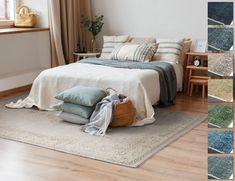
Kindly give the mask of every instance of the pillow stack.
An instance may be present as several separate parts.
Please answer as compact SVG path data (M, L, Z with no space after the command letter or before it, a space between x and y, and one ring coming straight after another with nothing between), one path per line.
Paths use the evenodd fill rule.
M104 43L101 58L117 60L126 60L140 62L158 61L161 60L169 61L175 63L179 63L184 64L185 59L186 57L186 53L190 51L191 43L192 45L192 40L188 38L176 39L159 39L148 37L130 37L127 35L122 36L104 36Z
M64 102L54 106L55 109L62 111L60 115L61 118L66 121L77 124L84 124L88 123L89 119L95 108L96 104L102 100L106 95L105 91L102 91L104 90L98 88L90 87L77 86L77 87L72 88L64 91L56 96L55 98Z

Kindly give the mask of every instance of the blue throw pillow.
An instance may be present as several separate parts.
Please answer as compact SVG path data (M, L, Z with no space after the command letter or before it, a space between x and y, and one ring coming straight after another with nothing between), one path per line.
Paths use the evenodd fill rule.
M63 102L63 103L58 104L54 106L54 110L55 109L65 112L74 114L82 117L87 119L88 118L90 117L93 112L95 107L90 107L78 105L77 104L67 103Z
M88 87L78 86L64 91L56 96L55 98L62 101L75 104L92 107L93 106L103 99L106 95L105 91L101 90L103 89L92 87Z

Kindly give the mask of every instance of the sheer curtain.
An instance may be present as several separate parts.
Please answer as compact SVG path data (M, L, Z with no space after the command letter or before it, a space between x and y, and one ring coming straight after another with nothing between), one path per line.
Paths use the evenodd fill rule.
M81 51L85 50L86 51L90 50L91 46L90 44L91 40L90 34L86 30L82 29L80 24L81 20L81 16L84 15L91 16L90 0L48 0L49 13L50 31L51 37L52 67L53 67L70 63L74 61L73 51Z

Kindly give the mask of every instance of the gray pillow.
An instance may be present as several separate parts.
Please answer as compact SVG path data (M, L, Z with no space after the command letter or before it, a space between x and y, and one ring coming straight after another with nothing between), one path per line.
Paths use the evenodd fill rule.
M93 112L94 111L94 107L89 107L78 105L77 104L67 103L63 102L63 103L58 104L54 106L55 109L69 113L70 113L80 116L84 118L89 118Z
M105 91L101 90L103 89L92 87L88 87L78 86L64 91L56 96L55 97L56 99L61 100L65 102L87 106L91 107L93 106L103 99L106 95Z
M60 118L67 122L75 124L83 125L88 123L89 121L89 120L80 116L70 113L65 112L61 112L59 115Z

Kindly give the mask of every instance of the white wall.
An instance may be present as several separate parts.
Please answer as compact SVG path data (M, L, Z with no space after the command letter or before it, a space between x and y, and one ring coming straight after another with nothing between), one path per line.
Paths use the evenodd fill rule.
M49 27L48 16L48 0L20 0L20 2L19 3L23 5L29 6L30 8L34 9L39 12L39 16L37 18L37 22L38 20L36 27L41 27L45 28Z
M196 39L207 40L207 0L92 0L92 7L93 15L99 15L103 14L105 17L105 23L104 28L102 34L108 35L112 35L129 34L135 36L150 36L158 38L175 38L190 37L196 40Z
M29 84L31 84L38 74L43 70L50 67L51 58L50 51L49 31L45 31L41 32L21 33L5 35L0 35L0 92L6 90L14 88L23 86Z
M26 85L31 84L40 72L45 69L50 67L51 63L50 42L49 31L45 31L41 32L21 33L5 35L0 35L0 92L10 89ZM38 19L37 27L42 27L46 28L49 27L48 20L48 7L47 0L18 0L18 5L26 5L33 9L37 10L40 13Z

